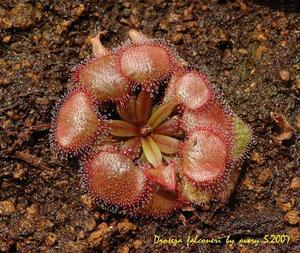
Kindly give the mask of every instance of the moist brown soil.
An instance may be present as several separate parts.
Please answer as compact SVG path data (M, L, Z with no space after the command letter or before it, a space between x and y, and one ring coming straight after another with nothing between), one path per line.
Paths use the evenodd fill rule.
M0 2L0 188L0 252L251 252L299 252L300 232L299 228L300 140L299 136L300 114L300 4L298 0L252 1L248 0L190 1L185 0L171 1L154 0L150 1L69 1L48 0L36 1L7 1ZM222 92L224 99L242 119L252 127L255 142L242 166L242 172L236 188L228 204L218 209L204 210L200 207L195 210L182 210L163 221L135 219L101 210L91 203L81 186L81 176L76 159L62 160L49 146L49 131L51 115L57 100L71 87L69 79L72 69L91 54L90 38L100 31L107 31L102 42L108 46L115 46L126 38L126 31L130 28L135 28L151 36L172 42L180 55L192 65L205 71ZM238 243L240 239L250 238L262 240L264 236L274 234L288 235L292 238L289 243L258 243L258 245ZM189 235L201 238L220 239L221 243L197 243L187 246L185 241ZM153 244L155 234L163 238L182 238L184 243L172 244ZM231 245L225 243L228 235L236 242ZM275 123L278 117L282 120L282 124Z

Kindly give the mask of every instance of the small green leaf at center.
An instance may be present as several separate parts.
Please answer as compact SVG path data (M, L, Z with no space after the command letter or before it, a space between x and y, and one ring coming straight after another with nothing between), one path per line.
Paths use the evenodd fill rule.
M146 159L155 167L159 167L162 163L162 155L160 149L150 136L147 137L142 139L142 146Z

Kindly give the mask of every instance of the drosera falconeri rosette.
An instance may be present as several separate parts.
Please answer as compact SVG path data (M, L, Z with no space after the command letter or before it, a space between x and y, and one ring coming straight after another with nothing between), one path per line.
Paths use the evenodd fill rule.
M190 67L176 54L172 48L162 41L150 38L134 30L129 30L130 41L118 48L109 51L102 45L98 36L92 39L92 44L94 57L76 69L74 76L74 89L67 94L58 105L53 121L52 142L55 149L61 153L68 155L78 155L81 161L85 187L100 206L109 210L142 216L165 217L184 205L190 204L199 205L215 200L222 200L233 190L238 173L238 167L251 140L251 129L225 105L206 75L198 70Z

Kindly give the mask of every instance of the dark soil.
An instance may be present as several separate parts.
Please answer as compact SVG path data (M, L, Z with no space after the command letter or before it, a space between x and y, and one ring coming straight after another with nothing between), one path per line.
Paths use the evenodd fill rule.
M152 0L135 3L123 1L61 1L55 0L29 1L5 0L0 3L0 185L0 252L7 252L225 252L300 252L300 231L299 227L300 141L300 2L296 0L285 1L281 0L263 1L238 0L172 1ZM163 221L143 220L112 214L93 206L81 186L79 168L76 160L62 160L49 146L49 132L51 114L56 102L70 86L69 77L73 68L91 54L90 38L100 31L107 30L103 43L108 46L118 45L126 36L126 32L131 26L151 36L167 40L174 44L180 55L194 66L205 70L224 94L224 98L237 114L253 128L255 143L242 167L242 174L229 204L215 211L204 211L200 209L180 212ZM154 234L166 239L171 237L186 240L189 235L200 238L221 239L221 244L200 243L187 246L185 242L177 244L154 244ZM263 239L265 235L290 235L290 243L258 243L258 245L237 243L242 238ZM225 241L228 235L237 242L231 245Z

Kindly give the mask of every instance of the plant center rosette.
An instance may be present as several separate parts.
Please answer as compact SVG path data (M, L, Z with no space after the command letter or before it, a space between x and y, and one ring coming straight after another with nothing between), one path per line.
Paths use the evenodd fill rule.
M200 205L214 199L220 200L232 190L237 177L237 167L250 141L251 133L249 128L225 106L206 76L202 72L188 67L165 43L151 39L131 29L129 33L131 41L119 48L110 51L103 47L98 37L92 40L93 52L95 57L76 69L74 77L76 86L58 105L54 119L52 141L57 151L70 155L80 155L84 180L87 189L101 207L111 210L146 216L164 217L183 205L190 204Z

